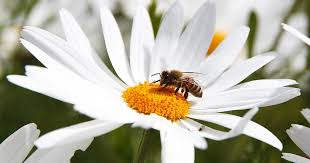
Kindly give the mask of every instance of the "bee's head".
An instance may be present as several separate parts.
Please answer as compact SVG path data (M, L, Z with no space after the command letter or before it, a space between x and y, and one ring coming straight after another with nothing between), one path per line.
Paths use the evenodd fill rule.
M169 79L168 81L169 77L169 72L165 70L166 71L162 71L162 73L160 75L160 86L164 85L164 84L168 83Z

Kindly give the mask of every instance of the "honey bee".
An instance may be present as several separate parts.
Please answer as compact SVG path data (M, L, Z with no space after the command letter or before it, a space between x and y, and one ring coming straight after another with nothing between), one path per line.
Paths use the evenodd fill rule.
M160 82L160 86L164 86L162 87L164 88L168 86L174 86L176 87L175 91L175 95L181 88L181 93L185 93L183 95L186 100L188 97L188 93L191 93L193 96L201 98L203 94L202 89L202 87L196 82L194 78L189 75L185 75L191 73L196 73L194 72L182 72L177 70L173 70L167 71L169 70L165 70L160 73L153 74L152 76L156 75L160 75L160 79L156 81L152 82L155 83Z

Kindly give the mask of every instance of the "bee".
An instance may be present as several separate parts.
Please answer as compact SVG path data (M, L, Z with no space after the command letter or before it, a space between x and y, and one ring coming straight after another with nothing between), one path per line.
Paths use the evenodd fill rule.
M202 89L202 87L196 82L194 78L189 75L185 75L191 73L196 73L194 72L182 72L177 70L173 70L167 71L169 70L165 70L160 73L153 74L152 76L156 75L160 75L160 79L156 81L152 82L155 83L160 82L160 86L161 86L164 88L168 86L174 86L176 87L175 91L175 95L181 88L181 93L185 93L183 95L186 100L188 97L188 93L191 93L193 96L201 98L203 94Z

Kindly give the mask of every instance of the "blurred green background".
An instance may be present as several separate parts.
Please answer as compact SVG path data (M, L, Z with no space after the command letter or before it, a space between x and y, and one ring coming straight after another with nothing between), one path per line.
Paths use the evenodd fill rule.
M71 105L25 89L9 83L5 76L9 74L23 74L25 65L41 64L19 44L18 40L22 26L27 25L35 25L62 35L62 31L59 27L58 9L63 7L68 8L82 25L82 27L105 62L109 64L101 34L97 3L107 3L114 13L122 31L126 45L129 42L132 18L132 11L139 1L112 0L108 1L82 0L76 1L64 0L45 1L35 0L0 0L0 69L1 73L0 86L0 142L22 126L32 122L36 123L42 134L53 130L91 119L74 111ZM297 80L302 91L301 96L283 104L261 109L253 120L270 130L281 140L284 146L283 151L305 156L290 139L285 132L293 123L309 126L300 113L302 108L310 107L310 77L309 73L310 67L310 49L298 40L294 40L301 46L292 47L287 55L281 57L282 61L273 68L265 67L252 75L249 79L272 78L289 78ZM303 19L298 20L297 24L304 23L302 31L309 36L310 30L309 24L310 20L310 0L289 0L287 6L281 8L281 1L267 1L263 4L252 4L261 6L265 5L266 8L259 8L251 7L237 18L243 19L241 24L249 25L251 29L250 37L247 42L244 52L245 57L249 57L263 51L275 50L280 52L289 45L281 45L286 34L278 24L273 36L268 34L265 38L260 34L266 32L263 26L269 27L271 21L276 21L288 23L298 14L303 14ZM207 150L196 150L196 163L210 162L225 163L229 162L242 163L257 163L268 162L272 163L285 162L281 157L281 152L261 142L245 136L241 136L220 142L208 140L209 146ZM128 125L95 139L86 152L77 152L72 159L72 163L86 163L107 162L120 163L131 162L137 150L143 129L138 128L132 128ZM148 8L156 34L165 7L172 3L172 0L143 1ZM149 147L146 152L146 162L160 162L160 141L158 132L152 132ZM256 49L262 39L271 40L269 45L263 50ZM305 51L305 57L300 59L302 61L291 64L292 58L297 58L298 51ZM263 14L276 10L280 7L282 11L276 14ZM305 64L296 71L293 64ZM185 10L195 10L189 3L189 6L185 6ZM251 2L242 0L239 5L246 5ZM222 11L227 18L232 14ZM270 22L264 20L269 15ZM292 44L293 40L289 39L288 44ZM78 18L87 19L86 22ZM238 112L231 112L238 115Z

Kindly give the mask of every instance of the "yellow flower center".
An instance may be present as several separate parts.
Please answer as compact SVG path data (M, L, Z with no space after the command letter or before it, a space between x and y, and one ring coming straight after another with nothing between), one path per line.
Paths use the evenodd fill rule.
M166 118L172 121L176 121L180 119L185 118L189 111L190 103L185 99L181 93L175 94L175 87L169 87L163 88L157 84L145 82L144 84L139 84L133 87L129 87L128 89L124 91L122 97L127 103L129 107L135 110L140 113L147 114L147 115L153 113Z
M227 34L226 32L222 31L216 31L212 39L210 46L208 50L207 55L210 55L218 46L225 38Z

